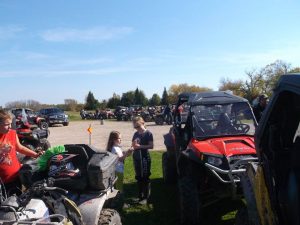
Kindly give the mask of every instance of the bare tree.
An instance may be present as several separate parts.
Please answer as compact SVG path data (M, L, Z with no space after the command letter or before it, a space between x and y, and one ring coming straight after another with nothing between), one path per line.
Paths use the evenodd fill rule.
M75 111L78 103L77 100L73 99L65 99L64 102L65 106L65 110L68 111Z
M15 101L9 102L5 104L5 108L29 108L33 110L39 110L41 108L41 104L38 101L30 99L31 100L25 100Z

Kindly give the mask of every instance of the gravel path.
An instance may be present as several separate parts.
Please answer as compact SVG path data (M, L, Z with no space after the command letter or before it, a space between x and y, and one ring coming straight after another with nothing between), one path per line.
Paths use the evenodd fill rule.
M133 134L135 131L132 126L132 122L105 121L103 125L100 124L100 121L78 121L70 122L69 126L65 127L58 125L54 127L49 127L50 133L49 140L52 146L60 145L65 144L89 144L89 134L87 130L90 124L91 124L93 130L92 135L92 145L100 149L105 149L110 131L117 130L122 134L122 145L124 150L130 147ZM154 139L154 150L164 150L165 148L163 140L163 135L168 133L170 126L166 125L163 126L155 125L155 123L147 123L147 129L153 133Z

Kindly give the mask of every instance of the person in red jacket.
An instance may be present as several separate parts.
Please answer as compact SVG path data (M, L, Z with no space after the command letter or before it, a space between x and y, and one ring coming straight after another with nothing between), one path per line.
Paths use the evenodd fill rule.
M3 110L0 110L0 178L6 189L8 191L12 189L20 188L21 186L18 175L19 170L21 166L20 162L18 160L16 152L18 152L27 156L36 158L43 153L37 153L24 146L20 144L18 137L15 130L11 129L12 117L9 113Z

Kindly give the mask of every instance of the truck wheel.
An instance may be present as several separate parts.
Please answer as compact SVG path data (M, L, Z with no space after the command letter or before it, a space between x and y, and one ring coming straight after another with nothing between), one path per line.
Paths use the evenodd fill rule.
M162 169L164 182L167 184L172 184L176 183L177 177L177 171L176 169L175 154L173 158L168 152L164 152L162 156Z
M69 124L69 122L65 122L64 121L63 126L68 126Z
M103 209L100 214L100 219L99 217L98 225L122 225L121 219L119 214L116 210L110 209Z
M252 225L249 221L248 212L246 207L242 207L244 208L239 209L236 215L235 220L235 225Z
M187 224L192 225L196 225L201 224L200 217L200 213L201 207L198 193L196 181L191 178L193 177L188 176L184 176L178 180L179 193L180 199L180 208L181 224L183 225Z

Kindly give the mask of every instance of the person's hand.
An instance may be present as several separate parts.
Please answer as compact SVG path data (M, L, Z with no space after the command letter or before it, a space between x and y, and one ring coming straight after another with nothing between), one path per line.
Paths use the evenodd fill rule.
M137 140L134 140L132 144L132 148L135 149L133 150L140 149L141 145L139 144L138 144Z
M34 157L35 158L37 158L45 153L45 151L41 150L40 150L37 152L36 153Z
M134 149L135 148L131 147L127 150L126 155L126 156L130 156L134 150Z

